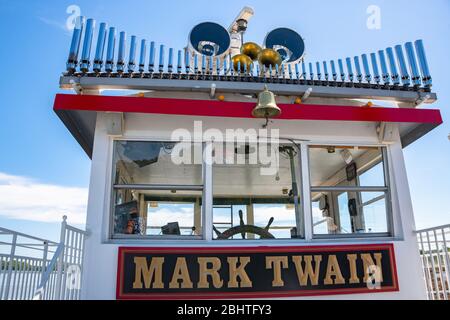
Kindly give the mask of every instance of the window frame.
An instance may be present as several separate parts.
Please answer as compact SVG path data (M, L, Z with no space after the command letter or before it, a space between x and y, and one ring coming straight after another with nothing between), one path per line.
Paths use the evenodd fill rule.
M202 235L175 236L167 235L143 235L114 234L114 211L116 196L116 190L163 191L177 190L178 191L193 191L202 192L202 199L205 194L205 158L203 155L205 149L205 145L202 141L202 185L172 185L150 184L120 184L116 185L114 182L116 179L116 165L115 160L116 144L121 141L132 142L155 143L171 142L172 143L179 143L184 141L170 141L170 139L147 138L141 139L127 138L123 138L111 139L111 152L110 161L111 167L110 192L109 211L108 215L109 219L108 230L108 237L110 241L136 240L137 241L151 240L160 241L169 241L173 240L178 241L197 241L204 240L205 236L204 231L204 223L205 209L203 205L201 209L202 227ZM193 142L193 144L201 142Z
M395 237L394 218L394 213L392 201L392 194L390 170L389 169L388 145L383 144L379 144L337 143L331 143L310 142L306 143L307 155L307 164L309 179L309 188L308 195L311 203L310 208L311 220L311 224L309 224L311 235L311 240L337 240L374 239L391 239ZM312 206L312 202L311 200L313 192L373 192L384 193L385 196L387 232L369 233L335 234L314 234L314 228ZM318 145L326 147L341 147L345 146L366 148L374 147L381 148L382 154L382 161L385 187L372 186L342 187L338 186L332 187L316 187L312 185L312 175L310 163L310 151L312 146L316 146ZM368 171L364 171L363 174Z
M279 140L279 145L291 145L298 151L298 155L296 157L297 164L295 173L298 178L297 185L299 196L298 214L299 214L301 232L301 237L297 238L269 239L232 239L224 240L214 239L215 236L213 228L211 224L211 241L219 244L234 243L250 244L248 243L258 244L270 242L272 243L289 242L306 242L307 239L306 234L306 229L305 210L303 198L305 193L303 183L304 179L302 155L303 154L302 141L296 139L292 139L280 137ZM209 185L212 195L212 203L214 203L214 163L211 167L211 180ZM215 206L211 206L211 222L212 223L214 219L213 211ZM244 141L236 141L239 143L246 142ZM227 144L227 141L223 142ZM207 156L213 156L208 154ZM209 163L213 163L210 160Z
M299 149L299 165L297 169L300 180L298 184L300 199L299 207L304 237L296 239L260 240L244 240L220 241L214 240L213 221L213 181L212 148L213 142L201 141L203 142L193 141L197 143L202 143L202 185L196 186L198 192L202 189L202 208L201 212L202 226L202 235L198 236L149 236L113 235L115 190L114 186L115 176L115 165L114 161L115 143L119 141L160 142L168 142L171 138L145 137L121 137L110 139L109 164L109 191L106 192L107 224L106 242L121 244L130 243L137 244L144 244L150 242L155 245L184 245L207 244L225 245L231 243L238 246L267 244L286 245L320 242L331 240L339 242L376 241L392 241L396 236L394 209L392 200L394 188L392 187L390 170L389 145L383 144L359 143L342 143L305 140L279 137L281 144L290 143L296 145ZM316 145L331 146L378 147L382 148L384 176L386 187L382 188L359 187L371 191L382 189L386 196L386 205L388 233L345 234L315 235L312 213L311 190L310 146ZM208 147L211 152L207 153Z

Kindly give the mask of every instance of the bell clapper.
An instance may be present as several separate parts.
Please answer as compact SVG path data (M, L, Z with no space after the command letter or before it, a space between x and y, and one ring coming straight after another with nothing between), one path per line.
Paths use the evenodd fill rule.
M265 119L266 121L264 125L262 127L263 129L267 129L271 123L273 123L272 119L271 121L269 117L266 117Z

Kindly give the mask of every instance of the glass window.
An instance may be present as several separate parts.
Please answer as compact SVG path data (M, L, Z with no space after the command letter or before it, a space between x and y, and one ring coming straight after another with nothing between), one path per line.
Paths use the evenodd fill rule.
M116 141L114 153L115 181L115 185L130 184L139 185L143 184L150 185L202 185L202 144L163 142L121 141Z
M391 211L386 200L389 196L389 191L385 175L385 163L383 148L379 147L316 146L311 146L309 150L309 156L311 176L311 193L312 197L313 229L315 235L347 235L362 234L383 235L390 234L389 222Z
M202 171L202 163L196 163L195 158L202 159L202 144L197 145L181 143L157 142L116 141L114 148L114 176L112 233L114 237L144 237L148 236L167 237L180 237L187 236L200 237L202 233L202 196L203 192Z
M226 162L232 164L215 163L213 167L213 189L214 197L213 220L216 240L254 240L303 238L303 222L301 211L299 188L300 182L300 166L299 151L297 147L291 144L267 148L271 161L259 161L256 155L259 151L255 147L235 145L232 151L228 150L228 157L236 161ZM216 146L215 153L221 153ZM237 162L237 157L242 158ZM220 149L225 147L220 145Z

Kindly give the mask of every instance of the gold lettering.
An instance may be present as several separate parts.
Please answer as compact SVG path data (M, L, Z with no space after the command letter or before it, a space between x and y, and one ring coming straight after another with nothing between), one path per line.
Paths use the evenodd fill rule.
M307 286L309 277L311 279L311 283L313 286L317 286L319 280L320 266L322 259L321 255L314 256L315 266L315 270L313 270L312 263L312 256L304 256L306 257L298 256L293 256L292 258L295 265L300 286ZM305 264L305 269L302 268L302 262L304 258Z
M348 262L349 260L350 276L349 283L352 284L356 284L360 283L360 279L358 277L356 264L357 256L356 254L348 254L347 257Z
M246 274L245 268L250 262L250 257L240 257L239 260L241 266L237 267L238 259L237 257L230 257L227 259L229 266L230 281L228 283L228 288L239 288L239 284L237 280L238 276L240 279L240 288L252 288L252 282L249 278L247 272Z
M214 287L218 289L223 287L223 281L220 277L219 271L221 267L221 262L219 258L209 257L204 258L198 258L199 268L199 279L198 288L206 288L204 289L210 288L210 284L208 281L208 276L212 277ZM212 268L208 268L208 264L212 264Z
M363 262L364 271L365 275L364 278L364 282L368 282L367 281L369 277L369 267L375 266L375 264L372 258L371 254L361 254L361 258ZM376 265L380 272L379 275L380 277L379 282L383 282L382 263L382 254L380 253L375 253L374 256L376 261Z
M344 279L340 270L340 267L338 263L336 255L330 255L328 258L328 262L326 276L324 283L326 285L341 284L345 284L345 279ZM335 278L335 280L332 279L333 275Z
M186 289L191 289L193 288L193 284L190 277L186 261L186 258L178 258L177 261L174 271L172 280L169 285L170 290L171 289L179 289L180 285L179 280L181 280L181 288Z
M162 280L162 273L164 261L164 258L152 258L151 261L150 267L148 266L146 257L134 257L135 269L135 280L133 286L134 289L143 289L142 277L144 280L146 290L151 288L155 289L164 289L164 284ZM153 286L151 285L153 281Z
M272 283L273 288L274 287L282 287L284 286L284 282L282 279L281 269L287 269L288 267L288 257L284 256L285 257L266 257L266 269L273 269L274 271L274 279Z

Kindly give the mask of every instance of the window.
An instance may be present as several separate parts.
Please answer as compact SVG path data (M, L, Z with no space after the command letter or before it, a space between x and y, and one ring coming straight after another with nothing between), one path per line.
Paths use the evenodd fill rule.
M114 172L112 233L114 238L151 237L173 238L184 237L201 237L202 231L202 204L203 184L202 163L196 163L195 159L202 159L202 144L194 144L163 142L118 141L114 142Z
M111 235L113 239L161 239L178 240L211 238L216 241L305 239L305 228L312 229L314 238L337 237L393 236L392 217L386 151L384 147L368 147L309 145L308 150L311 190L301 190L302 179L305 175L301 168L300 146L292 143L272 144L265 149L266 155L261 159L260 144L234 143L213 143L213 148L206 148L212 157L212 178L209 163L203 160L203 143L148 142L144 141L115 141L113 153L113 180L111 214ZM312 225L304 225L303 196L310 192L312 207ZM205 231L203 217L212 222Z
M360 235L364 234L377 235L390 235L392 231L390 227L391 212L389 198L389 192L386 165L385 149L380 147L315 146L309 146L309 156L311 179L311 189L314 235L318 236L329 235Z
M301 184L299 151L298 147L290 144L267 148L273 162L269 164L264 164L257 159L257 147L236 144L232 151L228 150L227 155L232 158L231 164L217 163L213 166L213 222L216 240L244 240L289 239L303 237L303 218L301 212L299 184ZM215 154L220 153L227 147L220 145L216 145Z

